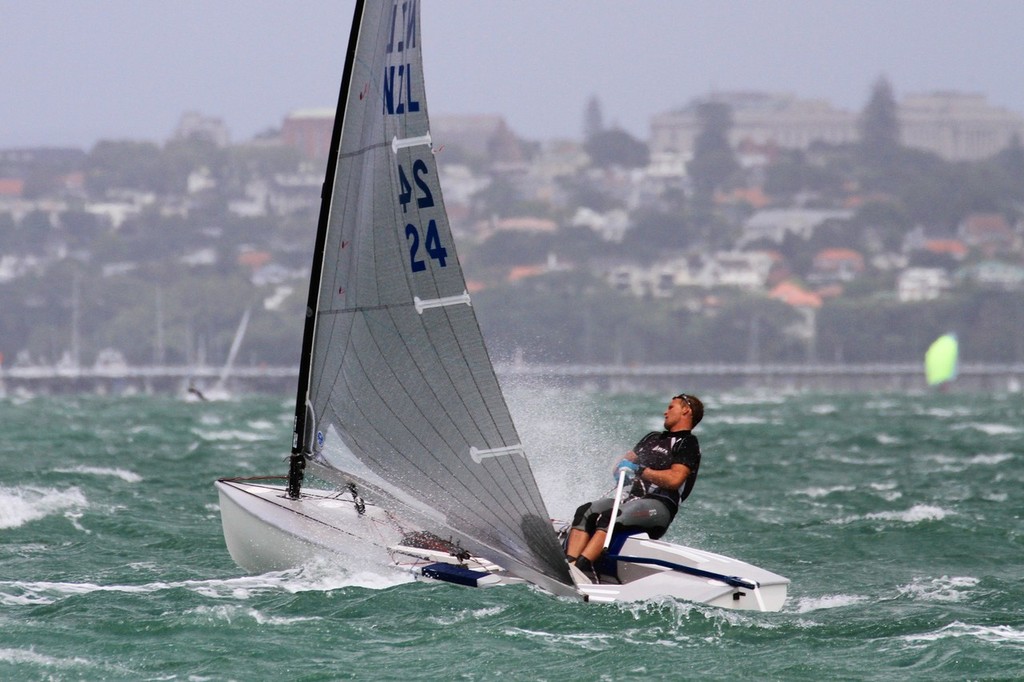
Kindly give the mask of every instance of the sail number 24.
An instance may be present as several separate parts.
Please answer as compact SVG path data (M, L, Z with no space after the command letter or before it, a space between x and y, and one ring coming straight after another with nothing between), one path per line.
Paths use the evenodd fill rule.
M402 164L398 163L398 172L400 189L398 198L404 212L407 212L409 204L415 200L417 208L426 209L435 206L433 195L424 177L430 172L424 160L418 159L412 164L412 175L413 183L409 183L409 178ZM423 241L424 250L428 258L436 261L440 267L446 267L447 250L442 244L435 219L429 219ZM425 271L428 267L420 252L421 240L421 226L407 222L405 229L406 238L409 246L410 266L413 272Z

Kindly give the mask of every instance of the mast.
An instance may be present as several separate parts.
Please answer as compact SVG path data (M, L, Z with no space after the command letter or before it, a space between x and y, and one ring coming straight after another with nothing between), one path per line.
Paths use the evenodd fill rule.
M296 400L292 447L288 475L288 496L294 499L299 497L306 453L310 451L309 432L312 415L308 406L308 394L312 369L312 358L325 245L328 233L330 212L333 201L332 196L345 117L346 104L348 97L364 7L364 0L356 0L354 13L327 164L321 196L321 205L311 270Z

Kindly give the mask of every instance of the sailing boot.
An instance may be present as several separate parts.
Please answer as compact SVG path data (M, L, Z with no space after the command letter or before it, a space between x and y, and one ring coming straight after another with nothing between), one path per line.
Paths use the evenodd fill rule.
M596 569L591 561L584 556L581 556L576 559L575 565L592 583L599 584L600 580Z

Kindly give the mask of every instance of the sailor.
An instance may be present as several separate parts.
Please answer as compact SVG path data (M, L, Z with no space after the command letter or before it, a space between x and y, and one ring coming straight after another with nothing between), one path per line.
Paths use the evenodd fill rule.
M698 439L691 431L703 418L703 404L696 396L681 393L672 398L664 414L664 431L647 433L615 467L616 481L621 471L625 476L625 486L629 491L629 499L621 505L612 535L646 532L653 540L662 537L675 516L679 505L691 492L697 476L701 455ZM614 502L612 497L583 504L577 509L566 545L567 560L581 570L586 577L597 582L597 575L594 565L602 554Z

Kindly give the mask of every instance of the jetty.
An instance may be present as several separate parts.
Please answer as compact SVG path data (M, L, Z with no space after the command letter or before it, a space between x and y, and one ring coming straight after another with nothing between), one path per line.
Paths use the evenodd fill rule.
M643 365L593 364L529 364L517 363L496 363L498 377L577 389L615 393L648 392L747 390L863 392L922 392L928 390L923 369L919 363L847 364L653 364ZM155 366L88 367L18 366L0 369L0 395L97 394L101 395L148 394L181 395L190 385L209 386L217 380L220 370L214 367ZM951 390L972 392L1015 393L1024 389L1024 363L1009 364L962 364ZM295 389L298 366L235 366L230 377L231 390L237 394L287 395Z

